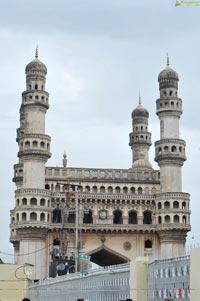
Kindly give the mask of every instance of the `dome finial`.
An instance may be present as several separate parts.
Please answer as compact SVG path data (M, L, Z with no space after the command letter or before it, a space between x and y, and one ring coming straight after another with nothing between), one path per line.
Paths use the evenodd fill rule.
M167 55L167 60L166 67L169 68L170 66L170 62L168 52Z
M141 96L139 91L139 94L138 105L141 105Z
M36 47L35 55L35 59L38 59L38 44Z

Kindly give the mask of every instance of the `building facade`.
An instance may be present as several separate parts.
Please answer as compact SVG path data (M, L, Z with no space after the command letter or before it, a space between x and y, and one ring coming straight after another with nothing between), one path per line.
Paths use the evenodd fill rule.
M15 206L11 213L11 233L10 240L13 244L16 257L16 263L20 264L25 262L35 265L35 278L42 278L48 275L49 264L54 255L68 257L80 254L90 255L92 261L102 266L125 263L139 256L155 255L162 257L171 257L183 255L184 253L186 235L190 228L189 194L182 192L181 177L182 165L186 159L185 152L185 141L179 138L179 122L182 112L182 101L178 96L178 75L169 65L168 59L166 68L158 76L160 96L156 103L156 112L160 121L160 140L155 143L155 160L159 166L160 170L154 170L149 161L149 149L151 145L151 134L148 130L149 113L142 105L140 97L138 105L132 112L132 130L129 136L129 142L132 152L132 166L127 169L78 168L67 167L67 155L63 154L63 166L59 167L44 166L51 155L50 150L51 138L45 132L45 115L49 107L49 95L45 88L47 68L39 59L36 51L35 59L26 66L26 89L22 94L22 103L20 109L20 126L17 130L17 142L19 147L18 158L18 163L14 165L14 181L16 185L15 198Z

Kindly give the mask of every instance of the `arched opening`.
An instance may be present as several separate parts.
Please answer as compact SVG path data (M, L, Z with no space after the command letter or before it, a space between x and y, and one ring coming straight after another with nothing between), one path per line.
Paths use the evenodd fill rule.
M87 185L85 188L86 193L87 192L90 192L90 186Z
M131 187L130 192L132 193L130 194L135 194L135 187Z
M128 223L131 224L137 224L137 212L133 210L129 212L129 216Z
M27 200L28 199L24 198L22 200L22 205L27 205Z
M186 202L182 202L182 209L186 209Z
M30 215L30 221L36 221L37 219L37 214L34 212L33 211Z
M108 193L113 193L113 189L110 185L108 188Z
M92 192L95 193L97 193L97 186L93 186L92 188Z
M176 146L172 146L171 148L171 152L176 152L177 150Z
M158 216L158 224L162 224L162 217L160 216Z
M165 217L165 223L170 223L170 217L171 216L167 215Z
M35 139L32 143L33 147L37 147L38 145L38 143Z
M50 190L50 188L49 184L46 184L45 187L45 189Z
M42 213L40 215L40 221L45 221L45 215L46 214Z
M18 198L16 201L16 205L19 206L20 202L20 200Z
M173 203L173 207L174 209L178 209L179 207L179 202L178 201L174 201Z
M156 188L154 186L152 189L152 195L156 194ZM160 175L160 174L159 173L159 175Z
M101 266L107 266L120 264L127 263L128 261L128 259L126 259L120 256L120 254L115 253L117 252L112 252L112 250L108 250L107 248L102 248L98 250L91 254L89 254L91 257L91 261ZM102 237L102 241L104 239L103 235Z
M92 212L90 209L89 212L84 212L84 214L83 223L88 224L92 224L93 222Z
M17 213L16 216L16 221L19 221L19 213Z
M138 190L138 194L142 194L143 190L142 187L138 187L138 188L137 192Z
M116 209L113 213L114 217L113 220L113 224L123 224L122 213L121 211L117 209L117 211Z
M39 85L35 84L35 90L38 90L38 86Z
M160 201L158 204L158 209L162 209L162 205Z
M53 214L52 218L52 222L55 223L61 223L62 220L61 211L59 208L60 207L58 207L54 209L52 214Z
M121 191L120 187L118 185L115 189L115 193L120 193Z
M26 213L24 211L22 214L22 221L26 221Z
M165 201L164 206L165 209L169 209L170 207L170 202L169 201Z
M164 147L164 152L167 153L169 152L169 147L167 146Z
M143 214L143 224L152 224L152 215L151 211L144 211Z
M58 193L60 192L60 185L58 184L56 184L55 188L55 192Z
M106 187L102 186L100 188L100 193L105 193L105 188Z
M45 206L45 199L42 198L40 201L40 206Z
M126 194L128 193L128 188L127 187L123 187L123 193Z
M42 140L42 142L40 142L40 146L41 148L45 148L45 144Z
M25 143L25 148L30 148L30 143L31 142L27 141Z
M30 205L35 206L37 205L37 199L35 198L31 198L30 201Z
M145 240L145 249L151 249L152 247L152 241L150 240Z
M174 223L179 223L180 219L178 215L175 215L174 218Z
M187 224L187 217L184 215L182 218L182 220L183 224Z

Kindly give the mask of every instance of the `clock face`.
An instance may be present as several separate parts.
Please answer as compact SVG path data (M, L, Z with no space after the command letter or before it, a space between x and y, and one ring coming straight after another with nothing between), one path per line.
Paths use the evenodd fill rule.
M100 211L99 214L100 219L107 219L107 211L103 210L104 211Z

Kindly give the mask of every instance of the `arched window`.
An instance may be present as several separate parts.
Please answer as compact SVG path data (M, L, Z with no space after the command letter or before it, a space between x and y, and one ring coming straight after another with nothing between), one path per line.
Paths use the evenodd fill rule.
M50 188L49 184L46 184L45 187L45 189L49 190Z
M113 193L113 189L110 185L108 188L108 193Z
M43 199L40 199L40 206L45 206L45 199L41 198Z
M137 212L133 210L129 212L129 216L128 223L131 224L137 224Z
M32 147L37 147L38 145L38 143L35 139L32 144L34 146Z
M25 142L25 147L28 148L30 147L30 142L28 141Z
M40 215L40 221L45 221L45 215L46 214L42 213Z
M161 224L162 222L162 217L160 216L158 216L158 224Z
M187 224L187 217L184 215L182 218L182 220L183 224Z
M182 209L186 209L186 202L182 202Z
M30 205L35 206L37 205L37 199L35 198L31 198L30 201Z
M33 211L30 215L30 221L36 221L37 219L37 214L34 212Z
M17 213L16 216L16 221L19 221L19 213Z
M28 199L24 198L22 200L22 205L27 205L27 200Z
M26 221L26 213L24 211L22 214L22 221Z
M62 220L61 211L59 208L60 207L55 208L53 211L52 222L55 223L61 223Z
M132 193L130 194L135 194L135 187L131 187L130 192Z
M176 146L175 145L171 147L171 152L176 152L177 150Z
M174 201L173 204L173 208L178 209L179 207L179 202L178 201Z
M170 223L170 217L171 216L167 215L165 217L165 223Z
M93 186L92 188L92 192L95 193L97 193L97 186Z
M19 206L20 202L20 200L18 198L16 201L16 205Z
M90 192L90 186L87 185L85 188L86 193L87 192Z
M142 187L138 187L138 194L142 194L143 190Z
M126 194L128 193L128 188L127 187L123 187L123 193Z
M89 212L84 212L84 214L83 223L90 224L94 223L93 222L92 212L90 209Z
M123 224L122 213L121 211L117 209L117 211L116 209L113 213L114 215L113 222L115 224Z
M43 142L44 141L40 142L40 147L43 148L45 147L45 143Z
M164 152L167 153L169 152L169 147L167 146L164 147Z
M150 240L145 240L145 249L151 249L152 247L152 241Z
M120 193L121 191L120 187L118 185L115 189L116 194L117 193Z
M170 207L170 205L169 201L165 201L164 206L165 209L169 209Z
M38 86L39 85L35 84L35 90L38 90Z
M55 192L58 193L60 192L60 185L58 184L56 184L55 188Z
M175 215L174 218L174 223L179 223L180 220L178 215Z
M156 194L156 188L154 186L152 189L152 195ZM159 173L159 175L160 175L160 174Z
M151 211L147 211L149 210L143 212L143 224L152 224L152 215Z
M160 201L158 204L158 209L162 209L162 205Z
M100 188L100 193L105 193L105 188L106 187L102 186Z

